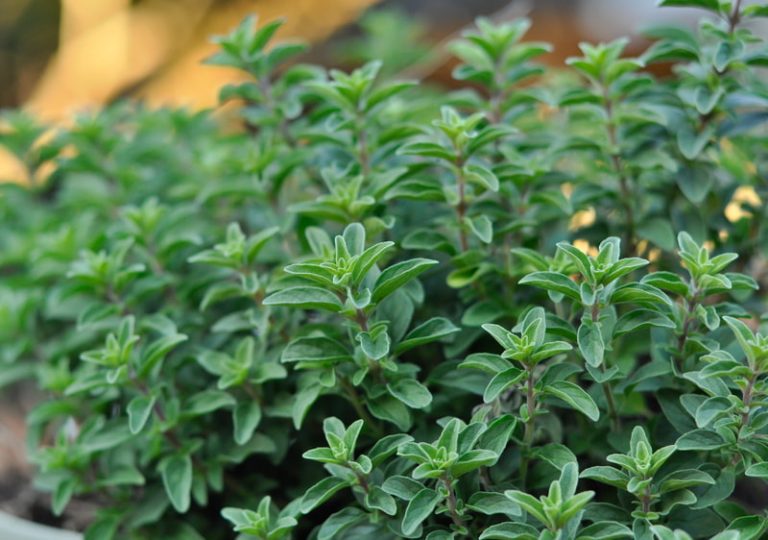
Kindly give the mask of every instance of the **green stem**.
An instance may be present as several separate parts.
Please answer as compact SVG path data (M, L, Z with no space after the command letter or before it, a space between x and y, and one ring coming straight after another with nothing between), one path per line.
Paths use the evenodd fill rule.
M464 523L458 513L457 508L457 502L451 480L448 476L444 475L441 480L448 493L447 502L452 521L458 528L463 529L465 528Z
M609 381L606 381L600 384L604 394L609 415L611 422L611 429L615 432L621 431L621 423L611 385ZM596 301L591 310L591 319L594 325L599 325L600 309L599 305ZM600 366L602 373L606 373L607 370L604 359Z
M526 421L524 434L520 468L520 479L521 489L525 489L526 485L530 456L535 430L535 423L536 401L535 389L534 370L532 366L525 366L528 373L528 377L526 387L526 404L528 417Z
M360 164L362 174L365 179L370 175L370 158L368 146L367 134L365 128L365 120L362 114L358 114L355 121L357 140L358 159Z
M651 501L650 486L645 488L641 498L642 511L646 514L650 512L651 506Z
M729 34L734 34L735 30L741 19L741 8L742 0L736 0L732 11L728 18L729 30Z
M635 254L637 250L635 235L635 221L634 212L632 204L633 198L633 194L627 177L624 171L623 162L618 143L618 137L616 132L615 121L613 110L614 104L608 93L608 88L602 84L602 90L604 107L606 114L606 130L610 146L610 157L614 172L618 179L622 205L624 209L626 220L626 239L628 248L630 253Z
M619 432L621 429L621 421L617 411L617 407L610 383L606 381L601 385L606 401L613 432ZM604 363L600 365L604 374L606 370Z
M338 377L342 388L344 389L346 396L352 405L359 418L363 419L366 425L370 427L376 437L379 438L384 435L384 431L381 427L370 415L364 406L361 397L354 386L346 377L339 375Z
M459 232L459 244L462 252L468 251L468 240L464 224L464 218L467 210L466 197L466 180L463 170L464 160L462 156L457 152L455 159L455 164L457 171L457 190L459 200L456 209L457 224Z
M693 331L696 320L695 313L696 308L699 302L699 292L695 282L690 300L686 300L687 306L686 313L684 319L681 333L678 338L675 358L678 360L672 364L676 370L681 373L684 366L685 356L684 351L689 335Z

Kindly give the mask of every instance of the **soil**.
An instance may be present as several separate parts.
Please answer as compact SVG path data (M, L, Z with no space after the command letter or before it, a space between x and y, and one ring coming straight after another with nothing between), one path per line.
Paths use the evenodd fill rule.
M50 495L34 489L32 480L34 472L31 464L27 461L25 443L26 437L25 416L38 400L34 392L30 388L18 387L13 389L3 389L0 401L0 510L30 521L68 530L82 531L92 519L96 508L93 504L74 500L70 503L62 516L55 516L51 510Z

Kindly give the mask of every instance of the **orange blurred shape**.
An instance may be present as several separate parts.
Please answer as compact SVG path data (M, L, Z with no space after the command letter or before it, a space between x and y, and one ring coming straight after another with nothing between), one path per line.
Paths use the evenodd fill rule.
M48 119L60 119L83 107L104 105L133 86L140 86L136 94L151 104L189 105L195 107L215 106L219 87L240 77L231 70L202 66L200 62L216 50L210 42L210 35L226 33L248 14L257 13L262 22L285 16L287 21L278 38L298 38L310 41L320 40L355 17L378 0L326 0L321 7L316 0L241 0L219 5L212 0L157 0L131 7L129 0L63 0L62 43L27 105L34 112Z

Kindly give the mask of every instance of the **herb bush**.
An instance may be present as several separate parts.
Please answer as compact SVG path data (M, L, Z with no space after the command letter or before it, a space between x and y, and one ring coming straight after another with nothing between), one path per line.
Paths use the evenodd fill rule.
M484 19L449 47L460 61L454 73L464 90L448 91L384 78L376 61L348 73L295 63L303 45L269 43L280 22L257 26L252 18L218 41L221 50L207 63L244 69L253 80L222 89L222 101L235 101L246 129L236 134L221 128L211 114L120 105L81 117L54 132L24 113L7 113L1 140L29 169L29 186L2 185L0 324L3 383L32 377L46 397L29 417L29 450L57 514L75 497L96 501L101 509L86 534L86 539L233 538L227 519L242 538L616 539L755 538L764 537L768 446L768 340L765 296L758 287L768 253L768 143L768 87L759 70L768 63L766 43L749 29L753 18L768 16L768 6L718 0L666 0L661 4L697 6L710 12L696 31L661 27L648 32L655 41L639 58L625 57L626 40L583 47L564 69L545 70L535 62L550 46L523 40L527 20L496 25ZM655 63L668 75L652 76L645 68Z

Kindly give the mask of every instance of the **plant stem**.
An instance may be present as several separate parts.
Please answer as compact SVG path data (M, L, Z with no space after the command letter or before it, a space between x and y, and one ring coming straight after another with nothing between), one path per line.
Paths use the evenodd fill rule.
M383 375L381 365L378 361L368 358L367 357L368 366L376 379L383 384L386 384L386 380ZM356 311L354 320L358 325L362 331L367 332L369 329L369 321L368 316L362 309L357 309Z
M621 430L621 421L617 411L617 407L610 383L606 381L601 386L606 400L609 416L611 419L611 426L613 431L617 432ZM601 367L603 373L607 372L606 371L604 362Z
M611 422L611 429L615 432L621 431L621 423L612 389L609 381L606 381L600 384L606 400L606 404ZM597 302L592 306L591 313L591 320L595 325L599 325L600 308ZM601 363L600 368L602 373L606 373L607 369L606 370L605 360Z
M679 373L682 371L685 358L684 349L690 334L693 329L693 325L696 321L695 312L697 306L699 302L698 296L699 292L694 283L693 293L690 300L686 300L687 305L686 314L683 323L682 331L677 342L677 353L675 357L679 360L673 363L673 365Z
M367 479L364 475L357 471L356 471L350 467L347 467L352 471L355 476L358 483L365 493L368 494L370 490L370 487Z
M651 505L650 486L645 488L645 489L641 497L641 501L642 509L643 513L649 513L650 511Z
M383 429L378 424L370 415L364 406L359 394L353 384L344 376L339 375L339 381L355 411L360 418L371 428L377 438L383 437L384 433Z
M735 444L736 446L741 440L741 430L747 425L752 406L754 388L758 375L758 373L753 372L747 381L747 384L742 391L742 400L744 407L744 411L741 416ZM737 465L741 457L740 453L736 451L733 456L731 462L732 465Z
M457 189L459 201L456 207L456 214L459 233L459 242L461 251L464 252L468 250L468 241L466 231L464 225L464 220L467 208L465 196L466 188L466 180L463 169L464 161L461 155L457 152L455 160L455 164L457 169Z
M729 34L733 34L735 31L737 25L739 24L741 16L741 8L742 0L736 0L732 11L728 18L729 30Z
M457 511L457 502L451 480L446 476L442 476L441 480L448 493L447 502L452 521L458 528L464 529L465 526Z
M618 179L622 205L623 206L627 222L626 239L630 253L635 254L637 249L635 239L635 222L634 211L632 205L633 196L628 179L625 173L619 147L615 124L615 118L613 112L613 102L608 93L607 87L602 84L602 90L604 107L606 114L606 130L610 146L610 157L614 171Z
M534 372L533 366L527 366L528 376L526 387L526 404L528 417L526 421L525 426L520 468L520 479L521 489L525 489L532 445L535 431L535 420L536 402Z
M358 114L355 123L356 127L357 143L358 157L361 169L361 172L364 178L368 178L370 171L370 158L368 146L367 134L365 128L365 120L361 114Z

